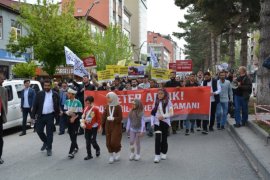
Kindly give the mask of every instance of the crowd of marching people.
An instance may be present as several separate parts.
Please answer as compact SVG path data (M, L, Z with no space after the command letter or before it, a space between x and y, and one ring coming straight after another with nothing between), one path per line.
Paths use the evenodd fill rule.
M252 84L245 67L240 67L237 73L230 71L223 70L219 72L214 76L209 72L204 72L191 73L183 77L178 77L175 72L171 72L170 80L166 82L158 82L153 79L149 79L147 75L141 78L115 77L114 81L99 83L96 76L93 73L90 78L88 76L84 76L81 84L73 80L60 82L47 80L43 82L43 90L37 93L29 87L30 80L24 80L25 88L22 93L21 104L23 115L23 127L20 136L26 135L26 122L28 114L35 120L35 124L34 128L42 142L41 152L47 150L47 155L52 156L52 147L55 125L59 125L59 135L63 135L67 131L70 137L70 145L68 156L71 160L74 158L79 149L77 142L77 135L84 134L86 145L86 156L83 160L88 160L93 158L91 146L94 148L96 157L100 156L101 150L97 140L98 132L106 136L106 145L109 155L109 163L113 163L120 160L121 142L123 132L127 132L130 142L130 155L129 159L138 161L141 157L141 150L140 142L143 135L155 136L155 151L154 162L157 163L167 158L168 144L167 138L171 133L176 134L179 129L185 129L185 135L187 136L196 131L201 131L204 136L215 129L224 130L226 125L228 112L235 121L235 128L245 126L248 121L248 103L252 88ZM210 120L204 120L192 119L175 121L171 121L170 117L174 115L173 106L166 88L173 87L197 87L199 86L207 86L211 87L210 105ZM151 122L146 122L144 116L144 110L143 105L140 99L134 99L132 102L132 108L129 113L127 121L123 121L122 109L115 91L121 91L145 89L157 88L157 93L151 114ZM0 91L1 96L0 103L1 110L0 127L0 164L5 162L1 159L3 146L3 123L5 123L6 107L7 100L4 87L1 84ZM95 99L99 97L90 96L84 97L84 91L108 91L106 97L108 99L102 114L95 105ZM0 73L1 83L5 77ZM46 127L46 133L43 131Z

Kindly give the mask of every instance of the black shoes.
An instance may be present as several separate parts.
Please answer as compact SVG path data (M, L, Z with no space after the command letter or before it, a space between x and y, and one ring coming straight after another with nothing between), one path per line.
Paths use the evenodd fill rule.
M41 151L43 151L47 148L47 144L45 142L41 148Z
M193 128L192 130L191 128L191 133L195 133Z
M79 148L75 148L74 151L75 154L78 152Z
M59 132L58 135L62 135L66 133L63 132Z
M202 133L202 134L207 135L208 135L208 131L207 130L203 130Z
M189 129L186 129L185 135L187 136L191 134L189 134Z
M209 127L209 131L213 132L214 131L213 127Z
M100 155L100 150L96 151L96 157L99 157Z
M3 164L4 162L4 160L0 158L0 164Z
M89 160L93 158L93 156L91 155L89 155L85 157L84 160Z
M239 124L234 124L233 126L236 128L240 128L242 126Z
M52 150L48 149L47 152L47 156L52 156Z
M24 132L23 132L19 134L19 136L23 136L27 134Z
M75 157L74 152L71 153L67 156L71 159L73 159Z

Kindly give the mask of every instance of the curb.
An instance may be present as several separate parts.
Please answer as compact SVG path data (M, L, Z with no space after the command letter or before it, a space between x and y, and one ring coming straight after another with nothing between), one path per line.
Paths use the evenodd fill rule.
M266 168L263 163L260 162L253 151L249 148L248 144L246 144L239 134L232 125L228 123L229 127L227 130L238 146L239 148L247 159L249 163L259 177L259 178L267 180L270 179L270 173Z
M261 138L266 140L266 145L269 145L267 141L268 141L269 137L269 135L266 131L261 128L253 121L249 121L248 126L251 130Z

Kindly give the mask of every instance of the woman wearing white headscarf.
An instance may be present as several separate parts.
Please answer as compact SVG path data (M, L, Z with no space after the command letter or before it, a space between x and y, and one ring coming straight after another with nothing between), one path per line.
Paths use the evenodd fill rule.
M104 110L103 117L103 128L105 124L106 140L106 145L110 155L109 159L109 163L113 163L115 161L119 161L120 155L119 153L121 149L122 128L122 109L120 105L119 104L119 99L117 95L113 92L109 92L106 96L108 104L105 108Z

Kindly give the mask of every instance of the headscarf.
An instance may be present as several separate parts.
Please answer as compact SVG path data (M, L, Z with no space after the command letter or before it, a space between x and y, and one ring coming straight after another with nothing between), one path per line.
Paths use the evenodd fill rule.
M108 97L113 101L110 103L109 102L109 106L115 106L119 105L119 99L117 95L113 92L110 92L105 96Z
M160 101L162 104L163 113L166 113L166 108L169 102L169 93L165 90L167 89L162 88L157 91L162 91L164 93L164 97L161 101L158 97L158 93L156 96L154 108L151 112L151 115L155 116L157 112L159 105Z
M134 99L135 107L135 109L132 109L129 113L129 118L131 123L131 127L135 129L137 129L141 128L142 125L141 120L144 114L144 108L140 100L138 99Z

